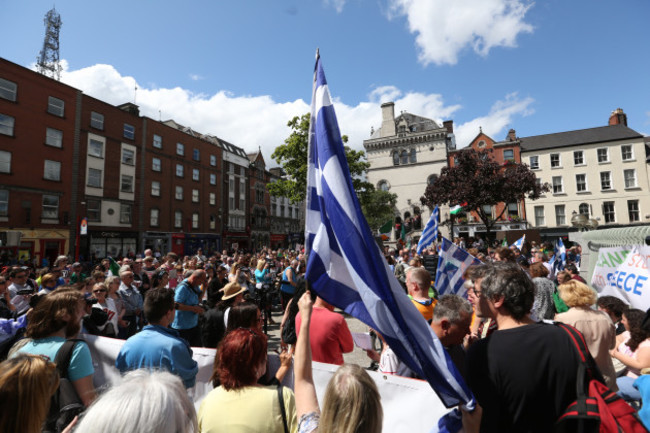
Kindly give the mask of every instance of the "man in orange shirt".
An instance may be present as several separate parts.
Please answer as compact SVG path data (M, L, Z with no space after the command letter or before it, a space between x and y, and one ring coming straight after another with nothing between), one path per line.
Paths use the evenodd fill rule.
M429 296L429 288L431 284L431 277L428 271L422 267L413 267L408 270L406 276L406 284L409 297L418 310L429 323L431 322L436 301Z

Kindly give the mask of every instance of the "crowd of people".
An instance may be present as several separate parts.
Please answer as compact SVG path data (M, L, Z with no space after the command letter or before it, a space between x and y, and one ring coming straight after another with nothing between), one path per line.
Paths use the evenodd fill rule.
M51 268L5 267L0 274L0 357L0 404L6 409L0 417L0 431L15 432L62 431L71 432L245 432L382 432L383 409L377 386L362 366L344 364L343 354L351 352L355 346L344 316L312 291L304 278L306 259L300 251L264 249L255 253L230 252L156 257L148 250L138 258L106 259L89 270L61 255ZM642 404L644 369L650 369L650 319L644 311L632 309L616 297L598 295L579 275L581 247L572 247L566 269L559 272L547 262L554 249L531 243L522 248L489 246L480 239L456 240L482 262L464 270L466 297L453 294L438 295L433 287L432 273L423 266L427 255L438 255L434 245L421 256L412 249L385 249L386 259L417 311L426 320L478 401L475 411L462 411L465 432L552 432L558 418L576 397L579 356L568 334L549 320L566 323L580 331L607 386L635 406ZM121 382L107 390L94 388L94 363L83 333L125 339L114 365L124 375ZM187 391L195 385L198 367L193 357L193 347L217 348L211 380L214 389L206 395L196 411ZM380 350L366 350L376 369L384 374L418 378L397 356L376 330L370 331L382 342ZM269 370L266 324L273 322L272 311L283 311L280 324L282 347L278 371ZM312 374L312 361L339 365L319 404ZM79 410L63 418L59 405L65 384L69 383L78 401ZM294 389L280 385L292 366L294 374Z

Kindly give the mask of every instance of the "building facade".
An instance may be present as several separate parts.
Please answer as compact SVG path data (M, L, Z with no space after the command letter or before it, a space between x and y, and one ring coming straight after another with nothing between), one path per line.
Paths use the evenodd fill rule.
M394 110L394 102L382 103L382 123L380 128L371 131L371 137L363 142L370 167L367 174L368 181L377 188L388 191L397 195L395 214L396 225L391 238L393 242L400 236L403 223L409 240L416 243L422 231L423 222L429 219L432 210L422 208L420 200L428 184L435 182L442 168L447 165L448 152L455 149L452 121L445 121L442 126L433 120L403 112L396 117ZM443 220L448 212L448 208L442 208L440 214Z
M627 118L623 110L617 109L612 113L607 126L543 135L520 138L522 162L527 163L541 181L549 183L552 190L536 201L526 201L529 223L543 234L550 236L565 236L571 228L571 219L574 214L583 214L597 221L599 227L609 228L624 225L638 225L650 223L650 184L648 175L647 148L643 135L627 127Z

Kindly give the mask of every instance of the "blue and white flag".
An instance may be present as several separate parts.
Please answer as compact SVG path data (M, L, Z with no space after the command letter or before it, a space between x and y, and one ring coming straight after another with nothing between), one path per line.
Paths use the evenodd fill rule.
M316 59L309 138L305 237L308 256L306 275L312 289L327 302L340 308L378 331L398 357L414 372L427 380L447 407L464 404L470 408L474 406L473 396L438 339L408 297L390 269L363 215L353 187L344 149L329 91L319 56Z
M432 243L437 239L438 231L438 221L439 209L437 205L434 209L418 243L417 250L417 254L421 254L422 250L426 247Z
M554 257L549 263L553 265L556 273L564 269L566 265L566 249L561 238L559 238L554 248Z
M481 264L479 260L447 239L443 237L441 248L439 254L439 259L435 281L435 289L440 295L449 294L455 294L461 296L466 297L466 288L463 286L465 281L463 277L464 272L469 266Z
M511 246L517 247L516 248L520 251L521 251L524 244L526 235L524 234L521 238L514 242Z

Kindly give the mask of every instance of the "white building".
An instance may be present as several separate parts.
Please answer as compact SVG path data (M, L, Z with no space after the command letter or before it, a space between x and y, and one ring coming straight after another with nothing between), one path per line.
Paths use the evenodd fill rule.
M430 216L430 210L422 207L420 199L424 194L427 184L434 181L439 176L441 169L447 165L447 151L455 148L453 133L453 121L445 121L441 127L433 120L403 112L395 117L393 101L382 104L382 123L380 128L371 131L371 138L364 141L364 146L370 166L367 175L368 180L379 189L387 190L397 195L396 223L407 222L407 227L414 229L408 234L412 241L418 241L421 230ZM442 220L448 210L441 209ZM391 240L395 240L394 232Z
M650 223L650 186L646 156L646 146L643 135L627 127L627 119L622 109L612 112L608 126L551 134L520 138L521 161L528 164L542 182L548 182L552 189L543 197L534 201L526 200L526 213L531 227L548 236L562 236L567 234L573 213L582 214L595 219L600 227L614 227L622 225L637 225Z

